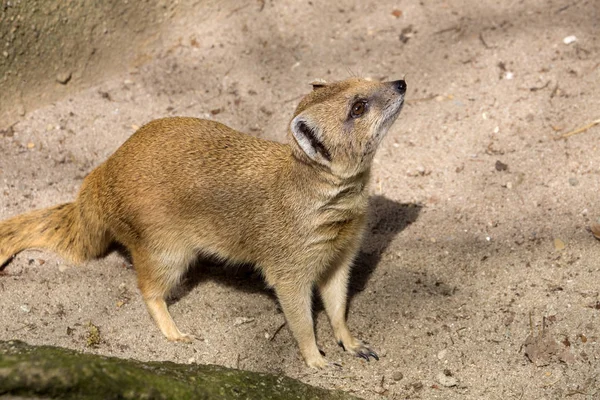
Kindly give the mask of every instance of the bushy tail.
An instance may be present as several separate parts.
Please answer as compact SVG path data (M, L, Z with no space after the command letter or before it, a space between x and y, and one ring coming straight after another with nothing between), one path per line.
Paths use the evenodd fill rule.
M107 230L103 223L95 216L78 206L78 203L68 203L35 211L17 216L0 223L0 271L18 253L29 248L41 248L54 251L67 260L77 263L102 255L107 249L110 244L110 238Z

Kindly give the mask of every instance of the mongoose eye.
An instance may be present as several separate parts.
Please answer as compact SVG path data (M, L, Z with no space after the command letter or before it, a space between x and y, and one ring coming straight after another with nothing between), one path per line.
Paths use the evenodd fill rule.
M363 115L367 108L367 102L363 100L359 100L353 104L351 111L351 117L353 118L357 118Z

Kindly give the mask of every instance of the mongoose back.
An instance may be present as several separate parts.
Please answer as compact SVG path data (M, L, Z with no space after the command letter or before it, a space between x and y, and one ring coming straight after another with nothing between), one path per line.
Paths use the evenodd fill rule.
M311 309L313 287L318 287L336 339L346 351L365 359L378 358L376 353L350 333L346 323L347 287L350 268L358 252L366 220L370 169L375 151L402 108L406 86L405 81L378 82L354 78L334 83L314 83L312 92L301 100L288 127L288 144L281 144L246 135L214 121L181 117L158 119L140 128L111 157L85 177L76 201L17 216L0 223L0 269L21 251L33 247L50 249L68 260L77 263L104 255L111 243L116 242L126 247L130 253L141 293L151 315L168 340L191 341L193 336L180 332L169 313L165 300L197 256L208 255L235 263L251 263L262 273L266 281L275 291L293 335L308 366L322 368L328 364L316 345Z

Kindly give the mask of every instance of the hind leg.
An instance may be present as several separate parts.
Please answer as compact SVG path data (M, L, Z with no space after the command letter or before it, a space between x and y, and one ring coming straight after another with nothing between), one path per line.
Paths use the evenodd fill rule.
M149 312L163 334L168 340L173 341L190 342L195 338L193 335L182 333L177 327L168 310L165 300L175 285L179 283L180 279L187 269L191 260L183 255L178 257L164 257L149 254L145 251L136 250L132 252L133 264L137 274L139 288Z

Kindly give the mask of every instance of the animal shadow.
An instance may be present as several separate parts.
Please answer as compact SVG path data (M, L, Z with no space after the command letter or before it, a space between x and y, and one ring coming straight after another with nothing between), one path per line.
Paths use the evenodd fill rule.
M369 211L369 220L367 228L359 254L356 259L352 271L349 284L349 301L357 293L364 290L372 274L375 270L381 259L382 255L392 242L395 236L403 230L409 225L416 221L423 205L408 203L400 203L389 199L383 196L374 196L370 198Z

